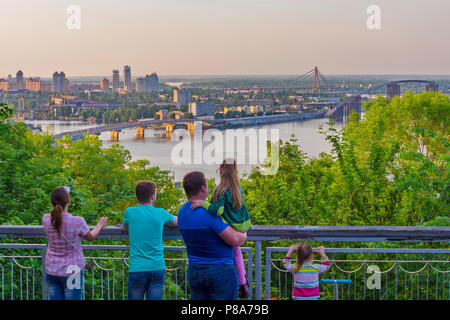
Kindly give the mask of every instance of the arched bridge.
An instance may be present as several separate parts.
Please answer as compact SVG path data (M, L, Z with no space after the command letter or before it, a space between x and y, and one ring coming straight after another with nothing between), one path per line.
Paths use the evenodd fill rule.
M426 85L426 91L438 91L439 87L449 89L447 85L438 83L434 81L426 80L399 80L397 81L393 81L374 86L363 90L352 95L344 101L338 104L334 107L329 110L326 114L328 116L333 116L333 118L339 121L347 119L348 115L354 111L359 113L362 112L362 108L361 97L363 94L367 94L375 90L385 87L387 88L387 96L390 98L401 94L400 87L400 83L422 83Z
M194 129L194 121L198 121L200 120L188 119L180 119L176 120L170 119L165 120L139 120L122 123L112 124L91 128L68 132L65 132L54 135L54 139L59 139L65 136L71 136L73 140L81 139L85 134L92 135L99 135L103 132L110 132L112 140L117 140L120 132L125 129L132 128L136 128L137 137L143 137L145 128L156 126L162 126L166 129L166 133L169 137L173 131L173 128L178 124L185 124L191 133ZM205 121L202 121L202 124L207 126L224 124L224 120L209 120Z
M135 128L137 138L143 138L145 129L150 127L159 126L164 127L166 131L166 137L171 137L174 127L179 124L183 124L186 125L190 134L194 135L195 124L201 122L202 126L213 127L211 126L230 127L234 127L265 124L301 120L309 117L302 114L284 114L236 118L210 120L190 119L141 120L132 121L124 123L110 124L86 129L61 133L54 135L54 139L59 139L69 135L73 140L77 140L83 138L85 134L90 135L99 135L104 132L110 132L111 140L118 140L120 131L130 128ZM319 114L315 114L322 117L323 113Z

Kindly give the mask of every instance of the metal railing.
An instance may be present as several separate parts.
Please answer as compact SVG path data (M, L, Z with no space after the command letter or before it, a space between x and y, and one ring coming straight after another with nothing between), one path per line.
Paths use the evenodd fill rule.
M450 299L450 249L408 249L376 248L328 248L326 252L330 260L330 269L321 275L326 278L352 280L347 284L341 284L338 291L340 299L387 299L391 300L404 299ZM283 256L288 248L268 247L266 251L265 276L265 299L275 296L279 299L290 299L292 290L292 277L282 266ZM320 284L321 295L331 300L334 295L332 287ZM359 256L363 253L374 257L369 259L349 258L350 255ZM344 259L335 256L344 256ZM275 259L273 255L279 256Z
M25 300L48 299L48 293L45 278L44 269L46 249L46 244L0 244L0 248L9 251L33 251L29 255L0 254L1 289L1 300ZM83 250L85 255L86 265L84 272L84 286L83 299L120 300L127 299L127 290L129 259L125 254L130 248L125 245L84 245ZM187 260L185 247L164 247L165 253L176 253L178 257L166 257L166 274L162 300L169 300L188 299ZM250 283L253 279L253 255L251 248L245 247L242 251ZM38 250L42 254L33 254ZM252 290L248 299L252 299ZM90 254L97 253L97 255Z
M261 299L275 296L280 299L289 299L292 288L292 279L281 266L282 253L288 249L267 246L267 241L323 241L344 242L348 246L352 242L393 242L406 245L420 242L422 247L439 242L439 248L327 248L331 266L326 278L338 277L352 280L352 284L340 286L339 296L344 299L450 299L450 281L449 256L450 227L338 227L316 226L254 226L248 233L248 241L246 245L254 244L243 249L250 286L250 299ZM43 299L47 298L45 275L42 271L45 260L46 245L33 243L0 243L1 299ZM84 299L126 299L128 259L127 254L128 246L122 245L83 245L86 261ZM166 281L163 295L163 299L189 299L189 288L187 278L187 259L184 247L166 246ZM0 229L0 238L29 240L45 237L42 226L18 226L2 225ZM120 239L127 239L128 235L119 225L104 228L98 237L101 239L109 239L116 242ZM369 289L366 284L368 276L367 271L375 264L379 264L380 270L371 273L381 275L381 288ZM164 240L183 240L177 229L165 229ZM321 286L322 298L332 298L331 287ZM357 253L357 258L349 259ZM265 255L265 265L261 264ZM368 254L370 258L360 257ZM416 258L410 259L413 254Z

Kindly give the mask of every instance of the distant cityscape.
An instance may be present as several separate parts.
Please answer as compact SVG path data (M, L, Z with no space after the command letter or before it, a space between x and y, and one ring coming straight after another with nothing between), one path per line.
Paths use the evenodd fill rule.
M102 77L99 82L78 80L71 82L63 71L55 71L49 81L36 77L25 77L23 71L19 70L14 78L11 74L5 79L0 79L0 89L4 101L14 105L16 112L14 118L29 120L80 120L92 122L113 123L144 119L190 119L194 118L221 119L293 113L323 113L340 103L354 92L370 88L384 81L380 79L327 79L320 72L317 67L300 77L303 82L294 82L299 79L261 80L261 84L249 84L239 79L214 80L206 84L204 79L186 86L182 83L161 82L156 72L132 79L132 66L124 65L122 72L122 82L120 71L116 69L112 70L111 77ZM402 90L400 85L390 85L385 92L379 91L360 95L362 100L372 99L376 94L399 95ZM422 89L435 91L439 89L430 84Z
M131 66L124 66L123 73L123 86L120 88L120 77L119 70L112 70L112 86L110 86L110 82L108 78L104 77L98 85L93 84L79 85L71 85L64 72L54 72L52 78L52 82L47 82L38 77L30 77L27 79L24 78L24 74L20 69L16 74L16 78L9 74L7 78L0 79L0 91L14 93L17 91L25 90L37 92L44 92L63 93L67 94L71 89L113 91L114 92L125 93L132 90L131 71ZM151 74L136 79L135 91L140 92L159 91L159 79L156 73Z

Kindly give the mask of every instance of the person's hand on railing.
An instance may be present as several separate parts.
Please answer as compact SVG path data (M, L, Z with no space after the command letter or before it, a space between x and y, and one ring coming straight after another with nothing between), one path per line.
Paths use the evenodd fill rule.
M291 257L293 253L297 251L299 247L299 245L291 245L288 250L287 255L286 253L286 257L290 257L289 258Z
M99 225L102 230L107 224L108 218L106 217L101 217L98 222L97 225L98 227Z
M317 249L317 251L321 256L322 257L326 257L325 248L324 246L319 246Z
M91 242L95 240L100 232L107 224L108 218L106 217L101 217L98 222L96 226L93 230L88 231L88 232L83 238L87 241Z

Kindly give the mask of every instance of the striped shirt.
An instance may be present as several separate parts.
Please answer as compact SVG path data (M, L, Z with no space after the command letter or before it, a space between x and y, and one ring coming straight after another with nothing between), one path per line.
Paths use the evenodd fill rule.
M45 214L42 219L43 227L48 239L48 243L45 261L45 272L50 275L65 277L71 274L74 266L82 270L85 266L85 261L82 248L82 237L88 233L89 229L84 217L74 216L69 213L63 213L63 217L61 227L61 235L59 235L51 223L51 214Z
M316 298L318 299L320 295L319 290L319 279L318 274L327 271L330 267L330 263L328 257L323 257L321 263L322 264L314 264L310 262L305 262L302 266L298 271L294 270L295 266L291 262L291 257L284 257L283 265L287 271L293 274L294 278L294 282L292 294L292 299L307 299Z

